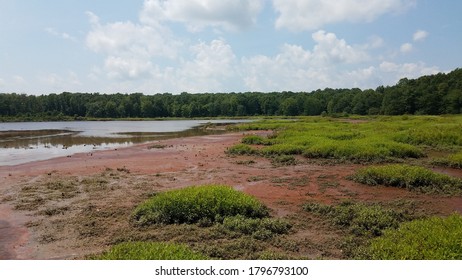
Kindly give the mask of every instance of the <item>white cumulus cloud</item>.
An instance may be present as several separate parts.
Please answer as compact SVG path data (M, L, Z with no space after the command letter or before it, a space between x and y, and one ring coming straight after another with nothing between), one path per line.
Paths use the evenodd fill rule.
M257 16L261 9L263 4L262 0L167 0L146 0L141 14L141 21L147 23L154 23L165 20L181 22L187 25L190 30L195 31L208 26L217 27L222 27L228 30L234 30L243 29L248 27L255 23Z
M413 45L410 43L405 43L401 45L400 50L403 53L408 53L412 51L413 49Z
M190 50L194 56L193 60L186 61L177 71L178 86L184 90L192 92L217 91L221 91L226 90L224 84L236 77L236 57L230 45L222 40L217 39L211 41L209 44L202 42L191 47Z
M385 14L401 12L415 5L416 0L338 0L334 1L314 0L273 0L273 6L278 15L276 23L276 28L286 28L293 31L314 30L322 27L327 24L342 22L369 22Z
M340 39L333 33L322 31L313 32L312 37L316 44L310 51L298 45L285 44L277 55L273 56L259 55L242 59L243 78L246 86L251 90L260 91L282 91L286 90L299 91L309 91L328 87L333 88L374 88L380 85L393 85L403 77L416 78L423 75L439 73L439 67L427 66L424 62L410 63L397 63L382 59L381 56L373 57L366 51L382 44L380 39L375 39L376 44L370 43L360 46L349 45L344 39ZM412 44L403 48L412 48Z
M315 58L319 60L326 60L334 62L351 63L357 63L363 61L367 59L367 54L360 49L347 44L344 39L338 39L334 33L327 33L323 29L312 34L313 39L317 44L314 49Z
M253 90L269 91L276 90L292 90L297 91L310 90L327 87L336 87L357 86L351 79L350 68L355 68L360 63L369 60L368 54L363 51L362 47L349 45L344 39L339 39L334 33L330 33L320 30L311 35L316 44L312 50L307 50L297 45L285 44L282 48L280 53L273 57L260 55L243 59L242 64L245 72L244 79L246 86ZM369 68L365 70L354 70L363 74L372 71Z
M118 57L114 56L110 56L105 59L104 68L107 72L108 77L114 79L134 79L141 78L144 74L144 76L148 77L153 68L152 64L149 60L145 60L138 58Z
M95 14L88 12L89 19L92 25L92 30L87 34L86 41L87 47L94 52L101 53L106 56L104 67L109 78L114 78L118 79L123 78L134 79L148 76L153 69L151 59L158 58L176 59L178 50L181 44L171 34L170 30L160 25L155 26L129 22L131 21L101 24L98 18Z
M427 66L424 62L408 63L403 63L401 64L387 61L383 61L379 66L379 70L382 72L382 76L386 77L386 84L392 84L396 83L400 79L405 77L410 78L417 78L423 75L427 75L436 74L440 71L438 67L434 66Z
M417 42L418 41L422 41L426 39L428 35L429 35L427 31L421 30L416 31L413 35L413 40Z
M97 16L90 12L87 12L92 23L92 30L87 34L86 43L89 48L96 52L126 54L149 57L152 56L162 56L173 57L176 55L175 51L176 43L172 38L169 30L160 26L156 27L133 23L129 21L123 22L117 22L105 24L101 24Z
M254 1L168 0L146 0L137 21L120 21L104 23L92 12L87 13L91 28L86 37L86 45L88 49L102 56L101 65L95 65L89 76L92 81L101 85L104 92L183 92L278 91L308 91L326 87L337 88L348 88L355 87L366 88L395 83L404 76L414 77L439 71L434 67L430 67L421 62L397 64L376 54L385 44L381 37L371 36L363 45L355 45L331 32L320 30L312 32L311 37L314 46L309 48L295 44L282 44L278 53L273 55L258 54L240 57L233 51L233 46L223 38L194 41L181 33L174 33L172 22L183 24L194 31L209 27L226 30L241 30L253 24L265 0ZM397 0L371 1L360 0L318 1L312 0L300 1L290 0L284 1L274 0L274 7L293 11L294 26L282 21L284 13L280 12L279 23L281 27L296 30L308 30L327 23L346 21L371 20L385 13L395 12L406 8L416 1ZM48 76L50 82L59 85L66 76ZM323 12L332 8L331 13L324 16L309 18L313 11ZM410 42L400 46L403 53L411 51L413 46ZM413 41L422 41L426 35L417 31ZM345 15L350 10L352 15Z

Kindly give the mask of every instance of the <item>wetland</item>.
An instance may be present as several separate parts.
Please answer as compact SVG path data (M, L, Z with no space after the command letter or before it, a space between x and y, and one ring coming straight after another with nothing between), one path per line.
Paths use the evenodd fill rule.
M460 233L462 207L461 184L462 174L458 155L462 149L461 116L414 116L341 118L301 117L297 119L267 119L256 122L232 125L220 134L155 139L124 147L58 157L42 161L32 161L17 165L0 165L0 229L8 238L0 239L0 259L64 259L135 258L132 252L147 250L139 258L157 258L149 252L164 248L174 248L187 253L181 257L167 254L168 258L245 259L375 259L398 258L421 259L462 259L461 251L457 244ZM202 199L209 196L206 191L216 186L226 186L252 197L266 207L265 215L258 216L237 214L202 215L210 212L207 207L217 209L215 204ZM219 194L219 200L228 208L240 200L233 193L229 199ZM190 186L200 186L206 193L195 197ZM422 239L407 243L409 229ZM127 255L113 254L121 248L132 253ZM420 244L429 240L428 246L415 248L413 244ZM398 254L395 244L404 244ZM398 236L403 240L390 241Z

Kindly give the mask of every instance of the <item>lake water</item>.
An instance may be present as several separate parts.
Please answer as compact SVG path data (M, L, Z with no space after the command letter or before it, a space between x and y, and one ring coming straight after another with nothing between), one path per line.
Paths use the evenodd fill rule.
M15 165L28 162L72 155L78 153L90 153L97 150L104 150L130 146L136 144L167 138L210 134L219 132L212 130L198 128L207 124L224 124L246 122L249 120L180 120L176 121L86 121L64 122L34 122L0 123L0 165Z

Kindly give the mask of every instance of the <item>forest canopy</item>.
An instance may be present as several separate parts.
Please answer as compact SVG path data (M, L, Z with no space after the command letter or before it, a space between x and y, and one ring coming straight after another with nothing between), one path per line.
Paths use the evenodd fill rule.
M190 118L213 117L262 116L288 116L329 114L386 115L419 114L423 115L462 114L462 69L458 68L451 72L425 76L415 79L402 78L395 86L380 86L375 89L362 90L358 88L346 89L321 89L310 92L288 92L202 93L193 94L183 93L176 95L169 93L150 95L139 93L124 94L76 93L65 92L38 96L12 93L0 93L0 120L48 120L98 118L154 118L175 117Z

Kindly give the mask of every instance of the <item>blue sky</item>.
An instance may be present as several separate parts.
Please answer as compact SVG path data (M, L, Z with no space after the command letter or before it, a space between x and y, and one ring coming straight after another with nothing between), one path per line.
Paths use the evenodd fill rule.
M311 0L95 0L0 0L0 92L12 92L34 94L60 93L64 91L77 92L128 93L135 92L152 93L274 91L311 91L321 88L375 88L380 85L393 85L402 77L414 78L423 75L449 71L462 66L462 17L462 1L446 0L339 0L335 1Z

